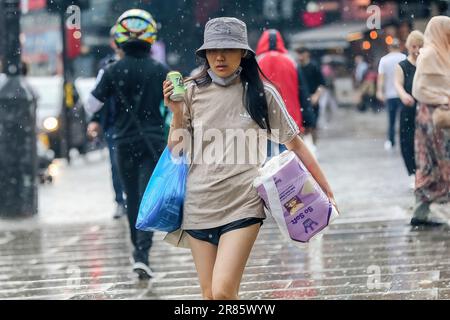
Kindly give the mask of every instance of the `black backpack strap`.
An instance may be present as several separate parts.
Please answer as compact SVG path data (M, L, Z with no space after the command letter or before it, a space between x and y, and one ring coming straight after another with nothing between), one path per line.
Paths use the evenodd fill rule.
M109 75L116 92L123 104L130 107L130 111L128 113L136 125L143 139L149 150L153 155L157 154L155 149L152 143L145 135L140 121L135 113L139 109L142 96L138 95L135 100L135 104L132 104L121 90L110 71L108 68ZM135 106L137 108L132 108ZM107 70L104 71L107 72Z

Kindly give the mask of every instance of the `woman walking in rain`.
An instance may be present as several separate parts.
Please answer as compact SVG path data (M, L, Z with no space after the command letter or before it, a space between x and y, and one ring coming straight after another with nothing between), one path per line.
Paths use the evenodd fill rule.
M440 109L449 111L450 103L450 17L436 16L431 19L427 25L424 35L424 46L417 60L417 67L413 85L413 95L418 101L415 136L416 170L416 185L415 189L416 203L411 225L416 226L441 226L445 223L430 218L430 204L435 203L448 203L450 198L450 128L437 127L433 119Z
M194 138L193 149L199 149L202 156L217 152L216 139L203 138L198 142L195 132L213 130L226 136L229 130L255 130L259 135L262 130L274 142L283 144L297 154L333 203L335 203L332 191L320 167L299 136L299 129L288 113L280 95L272 85L262 82L254 52L248 45L246 24L235 18L222 17L210 20L205 26L204 43L195 53L204 61L202 72L189 82L184 102L175 102L169 99L173 91L173 85L165 80L163 87L165 103L174 113L168 143L173 154L178 154L177 148L180 143L177 131L186 129ZM191 163L187 179L182 228L191 249L204 299L237 299L241 280L247 261L265 215L262 202L252 184L261 163L237 162L230 164L221 161L235 151L235 147L244 148L247 155L254 146L248 143L236 146L233 139L227 139L220 159L213 164L196 161L197 152L194 153L194 159ZM255 151L265 157L265 146L263 142ZM188 154L190 142L183 140L183 153Z

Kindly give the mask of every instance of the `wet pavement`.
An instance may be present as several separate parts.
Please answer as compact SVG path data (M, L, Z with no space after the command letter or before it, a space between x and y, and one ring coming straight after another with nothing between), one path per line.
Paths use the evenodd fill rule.
M275 224L271 219L266 220L251 255L242 281L240 297L244 299L450 299L450 232L442 230L416 230L409 226L413 201L413 193L399 151L387 152L383 149L386 125L386 114L362 113L347 109L339 109L322 131L318 152L319 160L334 190L342 215L322 238L311 243L308 248L299 248L283 242ZM42 185L39 191L39 214L33 218L17 220L0 219L0 299L202 299L190 250L175 248L162 241L163 234L158 232L149 258L156 277L150 281L138 281L130 269L130 247L126 220L112 220L113 205L107 151L89 154L86 158L78 158L69 168L63 161L59 165L59 173L53 185ZM449 207L438 206L433 208L435 214L450 219Z

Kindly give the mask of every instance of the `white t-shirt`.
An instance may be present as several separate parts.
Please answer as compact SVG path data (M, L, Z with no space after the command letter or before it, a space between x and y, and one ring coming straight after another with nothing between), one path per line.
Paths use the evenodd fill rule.
M6 74L2 73L0 73L0 89L3 85L5 81L6 83L7 78Z
M384 93L385 99L390 99L399 97L395 87L394 78L395 80L395 68L398 63L406 59L406 55L400 52L391 52L380 59L378 71L379 74L384 74L384 83L383 85L384 89Z

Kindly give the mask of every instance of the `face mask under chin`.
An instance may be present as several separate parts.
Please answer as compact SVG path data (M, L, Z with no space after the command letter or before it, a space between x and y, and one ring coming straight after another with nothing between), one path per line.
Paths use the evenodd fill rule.
M234 82L240 75L242 70L242 68L240 65L237 70L231 75L229 77L223 78L218 76L210 69L207 70L208 73L212 80L212 82L220 86L228 86Z

